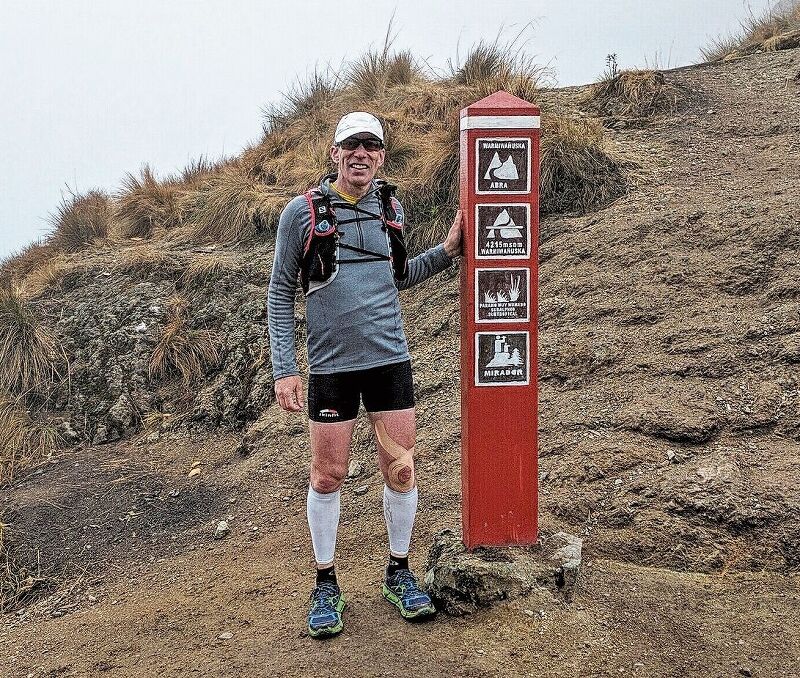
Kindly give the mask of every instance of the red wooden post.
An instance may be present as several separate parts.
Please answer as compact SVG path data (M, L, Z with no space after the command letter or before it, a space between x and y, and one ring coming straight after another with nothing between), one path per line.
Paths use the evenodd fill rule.
M481 545L535 544L538 535L537 418L537 367L539 160L540 109L531 104L501 90L461 110L460 133L460 203L464 218L464 256L461 275L462 490L464 542L469 549Z

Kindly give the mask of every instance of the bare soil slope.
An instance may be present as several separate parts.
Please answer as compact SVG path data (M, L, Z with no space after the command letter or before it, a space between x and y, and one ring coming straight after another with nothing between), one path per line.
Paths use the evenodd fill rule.
M354 457L364 463L365 473L345 486L340 547L341 582L349 600L344 634L320 644L304 636L303 621L312 568L304 519L308 448L303 421L268 407L242 446L239 434L173 435L154 442L142 437L80 450L42 464L0 492L0 502L20 559L38 559L62 584L18 613L4 616L0 634L3 675L259 676L266 675L579 676L800 676L800 88L800 49L666 72L667 81L691 93L679 114L658 120L614 123L614 142L646 159L647 174L629 194L598 213L542 220L540 239L541 526L544 534L563 528L584 537L585 582L575 603L563 607L544 594L462 618L441 617L426 626L405 625L378 596L385 546L378 474L368 430L360 423ZM435 530L459 527L458 280L452 272L403 296L417 379L421 506L416 537L419 568ZM544 95L568 108L580 92L562 90ZM216 521L227 517L232 534L214 541ZM269 247L240 255L267 264ZM200 460L200 476L187 477L192 462Z

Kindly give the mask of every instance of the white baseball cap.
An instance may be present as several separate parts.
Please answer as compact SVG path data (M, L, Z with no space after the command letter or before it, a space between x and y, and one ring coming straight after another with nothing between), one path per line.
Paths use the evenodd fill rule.
M337 144L349 137L359 133L369 133L384 141L384 134L382 126L379 120L370 113L358 111L346 114L340 120L335 131L334 142Z

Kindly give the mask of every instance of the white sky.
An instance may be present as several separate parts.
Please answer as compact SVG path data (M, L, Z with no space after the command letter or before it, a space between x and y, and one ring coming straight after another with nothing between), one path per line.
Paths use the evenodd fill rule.
M603 70L606 54L616 53L620 67L673 67L700 61L699 48L712 38L732 32L750 12L759 16L771 0L473 0L459 3L440 0L297 0L290 2L239 0L0 0L0 259L48 232L48 218L69 188L81 192L97 187L114 191L126 172L136 172L147 161L159 176L181 169L192 159L235 154L260 136L262 107L316 67L359 56L369 46L380 46L394 12L395 49L408 49L440 69L479 41L523 33L525 51L553 68L559 85L593 82Z

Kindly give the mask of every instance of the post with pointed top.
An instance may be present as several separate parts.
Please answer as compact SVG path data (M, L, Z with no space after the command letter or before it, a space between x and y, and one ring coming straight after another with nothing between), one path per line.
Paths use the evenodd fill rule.
M537 362L539 175L540 110L531 104L501 90L463 109L460 118L460 204L464 217L464 258L461 271L462 495L463 534L466 547L536 543L538 535L537 418L538 397Z

